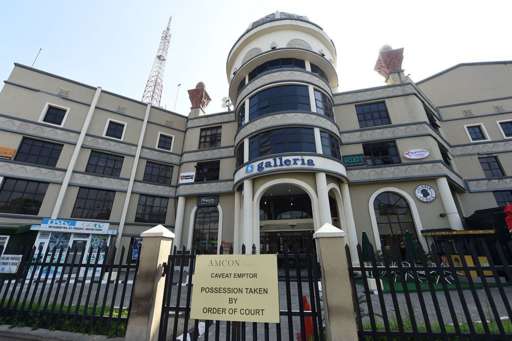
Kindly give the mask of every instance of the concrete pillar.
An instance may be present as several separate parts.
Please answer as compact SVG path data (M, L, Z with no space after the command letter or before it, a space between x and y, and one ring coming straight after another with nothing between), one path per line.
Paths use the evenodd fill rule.
M352 262L355 266L359 265L359 260L357 252L357 246L358 242L357 233L351 202L351 198L348 183L341 183L341 190L345 222L345 228L348 235L348 240Z
M165 281L165 277L162 277L163 263L167 262L172 246L174 234L162 225L158 225L142 233L141 236L143 238L136 283L133 292L131 312L129 318L125 340L130 341L139 341L143 340L152 341L156 341L158 337Z
M327 186L326 174L322 172L315 173L319 209L320 225L327 223L332 224L331 215L329 201Z
M352 341L358 339L356 321L350 277L345 249L346 244L344 231L337 228L330 224L324 224L314 235L322 273L322 287L323 299L325 303L325 313L327 341Z
M451 191L447 180L444 176L436 180L437 185L439 192L440 197L443 204L444 209L449 222L450 228L455 229L463 229L463 225L458 211Z
M241 192L236 190L235 190L234 213L234 220L233 247L233 253L236 254L240 253L240 247L241 231L240 220L241 222L240 216L240 212Z
M253 208L253 180L245 180L243 184L243 231L243 242L246 246L246 250L251 250L252 244L254 243L253 236L253 216L252 212ZM259 245L256 246L259 248Z
M181 248L182 246L183 224L184 218L185 204L186 198L183 196L179 196L178 199L176 213L175 226L174 231L175 229L175 236L174 243L177 248Z

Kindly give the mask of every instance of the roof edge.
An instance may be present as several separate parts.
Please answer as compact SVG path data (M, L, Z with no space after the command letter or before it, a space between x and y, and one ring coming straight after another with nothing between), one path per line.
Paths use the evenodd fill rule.
M430 76L424 79L417 82L416 83L416 84L420 84L442 75L457 68L467 66L489 65L508 64L512 64L512 60L503 60L501 61L492 61L476 62L472 62L460 63L441 71Z

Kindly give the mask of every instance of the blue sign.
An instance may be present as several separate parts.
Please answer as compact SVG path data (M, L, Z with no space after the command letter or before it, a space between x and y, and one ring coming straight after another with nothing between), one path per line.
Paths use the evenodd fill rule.
M268 170L275 168L288 167L314 167L315 163L313 159L309 158L305 158L302 156L293 156L287 157L279 156L271 159L252 164L247 165L245 168L246 173L251 173L255 171L259 173Z
M34 230L51 231L64 232L97 233L101 233L110 234L109 227L109 223L104 223L72 220L43 218L40 225L33 225L31 229Z

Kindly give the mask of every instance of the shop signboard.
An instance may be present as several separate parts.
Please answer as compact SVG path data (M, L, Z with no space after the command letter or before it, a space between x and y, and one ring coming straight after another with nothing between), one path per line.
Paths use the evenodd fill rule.
M268 323L279 323L279 309L277 259L276 255L268 254L264 255L197 255L195 263L195 271L193 276L194 290L192 291L191 318L199 320L213 320L236 321Z
M343 156L343 163L347 166L353 166L364 165L365 163L365 158L363 154L356 154L352 155L347 155Z
M113 234L111 229L109 231L109 223L105 223L82 221L61 219L57 219L43 218L40 225L32 225L31 230L47 231L58 232L81 233L102 234Z
M0 256L0 273L7 274L13 274L17 272L19 265L20 264L22 259L22 255L3 254L5 255Z
M218 205L219 201L219 197L217 196L200 196L202 197L198 197L198 201L197 206L200 207L214 207Z
M427 158L430 154L430 152L428 150L424 149L412 149L405 152L404 155L407 159L414 159L412 160L418 159L422 159Z
M194 183L195 177L195 172L181 172L179 176L179 181L177 181L181 184L192 183Z

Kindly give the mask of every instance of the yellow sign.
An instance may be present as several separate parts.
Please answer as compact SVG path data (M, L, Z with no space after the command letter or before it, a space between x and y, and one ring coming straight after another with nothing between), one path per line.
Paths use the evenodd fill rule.
M13 158L16 153L16 149L5 147L1 147L0 145L0 158L11 159Z
M256 322L279 323L279 309L277 259L277 255L196 255L195 271L192 279L193 283L191 314L192 319Z

